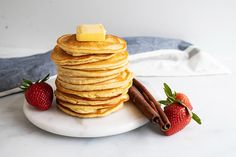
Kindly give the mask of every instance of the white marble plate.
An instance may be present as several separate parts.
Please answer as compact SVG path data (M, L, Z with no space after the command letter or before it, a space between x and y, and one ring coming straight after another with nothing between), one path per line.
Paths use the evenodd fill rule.
M108 116L101 118L83 119L74 117L67 115L59 110L56 106L55 101L54 101L52 106L49 110L45 111L40 111L29 105L25 100L23 107L24 113L29 121L36 126L44 130L55 134L74 137L96 137L109 136L119 134L130 131L146 124L148 121L136 108L131 102L126 102L122 109ZM55 77L53 77L47 82L52 85L55 90Z

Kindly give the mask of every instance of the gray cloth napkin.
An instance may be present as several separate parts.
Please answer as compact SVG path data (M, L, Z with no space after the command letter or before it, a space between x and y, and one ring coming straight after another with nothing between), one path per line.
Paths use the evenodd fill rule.
M51 51L48 52L41 54L34 55L25 57L11 58L0 58L0 97L8 95L14 93L19 92L19 90L13 90L14 88L19 87L22 82L22 78L28 79L34 81L38 80L38 79L43 77L50 72L51 76L56 74L55 64L51 61L50 56ZM173 49L184 50L190 46L191 44L182 40L157 37L123 37L127 42L127 48L130 54L135 54L150 51L164 49Z

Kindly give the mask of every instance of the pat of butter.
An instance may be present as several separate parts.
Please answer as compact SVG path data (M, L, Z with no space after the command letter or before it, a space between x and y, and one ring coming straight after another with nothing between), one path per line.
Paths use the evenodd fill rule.
M102 24L84 24L82 25L81 25L77 27L76 38L79 41L104 41L105 39L106 34L106 30L104 28Z

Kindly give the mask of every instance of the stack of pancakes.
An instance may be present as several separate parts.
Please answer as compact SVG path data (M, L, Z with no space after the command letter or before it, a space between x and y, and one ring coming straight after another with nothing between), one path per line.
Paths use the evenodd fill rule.
M58 108L62 111L70 115L74 116L87 118L100 117L107 115L122 108L124 102L130 98L127 93L129 88L132 84L133 74L127 69L128 63L128 53L126 50L126 42L121 38L111 35L106 35L105 41L77 41L75 33L71 35L64 35L57 40L57 45L51 55L51 58L57 66L58 75L56 81L56 89L55 93L57 100Z

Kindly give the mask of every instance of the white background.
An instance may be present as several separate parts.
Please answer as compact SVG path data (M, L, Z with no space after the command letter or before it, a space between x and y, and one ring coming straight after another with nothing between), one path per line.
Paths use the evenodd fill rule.
M25 49L29 51L34 50L30 53L52 49L55 44L57 38L61 35L67 33L75 33L75 26L82 23L103 23L109 33L115 34L121 36L138 36L142 35L153 36L158 36L174 38L179 38L193 43L199 47L211 53L218 52L223 53L236 51L235 45L236 39L236 0L67 0L63 1L55 0L0 0L0 56L6 49L11 48L22 48L23 53L27 53Z

